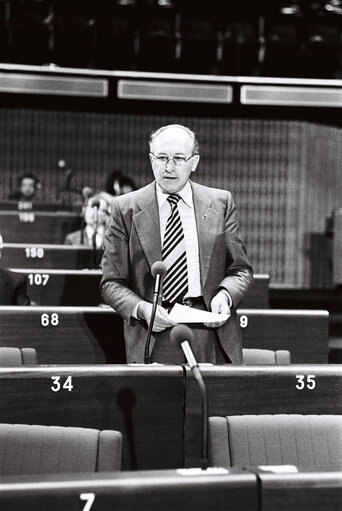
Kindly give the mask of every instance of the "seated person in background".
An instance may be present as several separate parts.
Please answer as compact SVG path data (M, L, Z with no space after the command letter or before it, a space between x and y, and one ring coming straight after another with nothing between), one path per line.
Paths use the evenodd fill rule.
M105 189L99 194L106 200L110 203L113 198L130 192L135 190L136 188L134 181L130 177L122 175L119 171L112 171L108 176L106 180Z
M8 197L12 200L18 200L18 208L23 210L32 209L32 202L33 202L37 192L40 190L41 186L37 177L32 174L25 174L18 178L18 189Z
M85 209L84 218L85 227L83 230L83 236L81 230L74 231L66 236L64 244L68 245L82 245L90 247L96 246L96 248L102 248L104 232L109 215L109 204L100 194L96 194L89 200Z
M135 190L136 188L134 181L131 178L122 176L119 180L120 191L120 195L122 195L126 194Z
M121 172L115 170L111 172L110 172L107 177L105 183L104 192L112 196L117 196L121 194L120 186L119 181L123 176L122 176Z
M30 305L30 300L26 293L27 280L26 276L19 273L13 272L7 269L0 268L0 305ZM3 246L3 239L0 233L0 258Z

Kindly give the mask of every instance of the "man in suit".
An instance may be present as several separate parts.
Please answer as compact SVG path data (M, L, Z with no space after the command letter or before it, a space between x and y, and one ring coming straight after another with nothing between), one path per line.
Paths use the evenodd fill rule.
M242 343L236 308L253 282L252 269L239 234L235 214L235 206L230 192L207 187L193 182L188 178L196 169L200 158L197 139L192 131L181 125L169 125L161 128L152 134L150 141L150 159L155 181L141 189L117 198L113 201L111 217L106 230L104 244L105 250L102 262L103 274L101 285L103 299L124 318L127 363L142 363L147 329L151 317L154 280L151 274L151 267L155 261L163 260L168 269L163 282L163 301L157 308L151 345L154 361L162 363L180 363L184 361L181 349L170 341L170 329L175 323L169 317L168 312L175 302L201 309L229 315L228 320L190 325L194 332L193 350L199 362L242 364Z
M82 238L82 230L78 230L68 234L65 238L64 244L69 245L82 245L92 247L95 242L96 248L102 248L103 244L103 238L106 224L109 217L109 209L110 205L108 199L100 193L95 195L89 200L84 212L84 222L85 226L83 230L83 241ZM96 212L93 206L95 202L98 206Z
M0 305L30 305L30 300L26 292L27 280L26 276L15 272L12 272L6 269L0 268ZM3 239L0 233L0 258L3 246Z

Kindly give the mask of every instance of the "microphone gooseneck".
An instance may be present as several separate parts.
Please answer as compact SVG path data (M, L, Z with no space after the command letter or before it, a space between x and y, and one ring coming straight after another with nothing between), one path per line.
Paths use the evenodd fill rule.
M150 341L155 318L158 301L160 297L161 286L162 280L167 270L166 264L161 261L156 261L151 268L151 273L155 280L153 296L152 307L152 311L150 320L148 328L147 336L145 346L144 359L144 363L148 364L152 363L150 352Z
M202 403L202 451L201 466L202 470L206 470L208 467L208 414L207 391L199 366L189 343L193 341L194 337L193 333L190 328L185 325L176 325L170 332L171 340L182 348L184 354L198 385L200 391Z

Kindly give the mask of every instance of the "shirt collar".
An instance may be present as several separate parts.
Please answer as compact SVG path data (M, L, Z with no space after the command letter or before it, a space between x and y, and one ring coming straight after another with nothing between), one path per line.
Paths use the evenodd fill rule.
M188 207L193 208L193 201L192 190L189 180L184 187L183 188L183 189L178 192L177 193ZM170 194L165 193L163 192L158 184L156 184L157 199L159 208L163 206L167 199L167 198Z

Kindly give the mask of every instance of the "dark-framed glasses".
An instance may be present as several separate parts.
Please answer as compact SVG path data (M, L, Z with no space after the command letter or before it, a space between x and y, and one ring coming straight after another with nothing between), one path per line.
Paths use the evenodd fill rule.
M182 156L174 156L170 158L166 156L157 156L152 153L150 153L153 157L156 164L156 165L160 166L164 166L166 167L169 162L172 161L175 166L180 167L184 166L192 157L196 155L197 154L193 154L187 158Z

